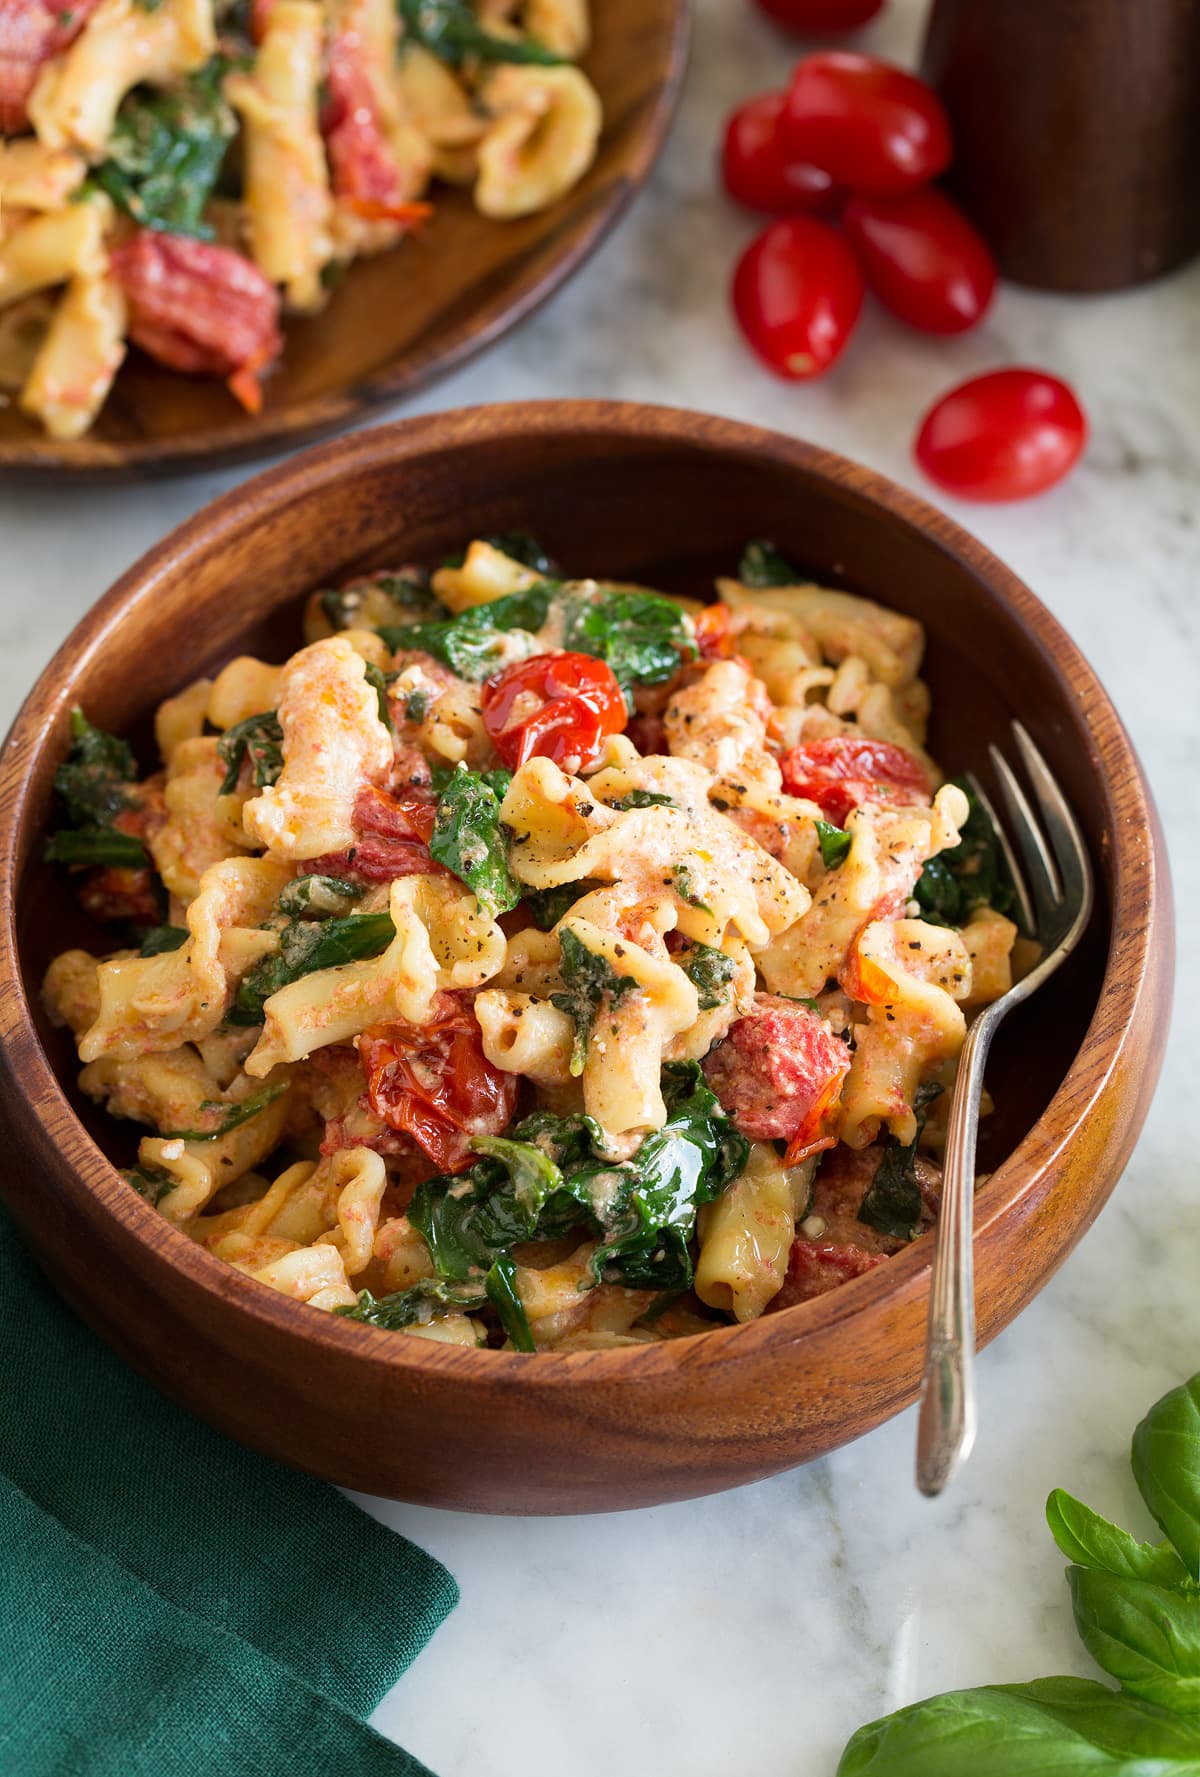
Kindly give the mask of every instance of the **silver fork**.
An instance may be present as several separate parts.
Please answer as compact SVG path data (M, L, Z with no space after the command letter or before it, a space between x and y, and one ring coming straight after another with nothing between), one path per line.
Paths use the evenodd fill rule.
M973 774L971 788L991 819L1012 878L1023 929L1040 940L1044 954L1032 970L974 1020L967 1033L949 1108L940 1211L930 1285L926 1352L920 1399L915 1474L921 1493L938 1496L970 1453L978 1427L974 1380L975 1324L973 1261L973 1203L978 1123L986 1060L994 1032L1011 1009L1034 993L1074 950L1089 920L1094 895L1091 865L1079 827L1051 771L1024 727L1014 720L1012 731L1040 816L1040 823L1018 778L998 747L988 751L1026 869L1023 875L1007 833Z

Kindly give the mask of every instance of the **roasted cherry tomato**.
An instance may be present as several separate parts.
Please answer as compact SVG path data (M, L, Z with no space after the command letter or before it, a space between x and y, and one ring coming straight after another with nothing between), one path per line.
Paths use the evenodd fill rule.
M356 1039L367 1082L367 1098L371 1110L391 1129L408 1133L443 1171L462 1172L477 1158L470 1146L471 1136L502 1133L515 1114L519 1079L494 1067L483 1055L480 1028L470 1008L447 994L431 1022L417 1026L399 1022L376 1027Z
M857 29L872 19L882 10L885 0L758 0L759 7L774 19L788 27L800 31L826 31L837 32Z
M514 770L534 756L544 756L569 772L581 771L600 757L606 738L625 729L629 716L619 684L607 663L583 654L561 651L538 655L507 668L484 684L482 699L483 722L497 754Z
M809 162L826 170L836 183L856 192L899 193L930 181L947 167L953 154L949 122L937 94L915 76L879 59L847 51L828 51L805 57L795 70L779 124L785 152L794 160Z
M721 601L707 606L695 614L693 621L696 644L703 659L728 658L732 652L732 639L730 631L731 613L730 607Z
M817 167L790 161L783 151L778 126L785 99L783 92L768 92L750 99L731 114L727 124L722 153L722 176L728 194L749 209L774 214L805 213L824 216L835 213L842 199L829 175Z
M913 328L936 334L955 334L974 326L985 314L994 293L997 274L995 262L985 241L959 208L934 187L890 197L856 195L847 205L842 218L846 236L857 254L871 288L890 311Z
M839 358L857 322L864 295L864 278L853 253L841 236L827 225L812 218L799 217L776 221L754 240L739 261L733 281L732 300L738 323L749 344L769 367L785 378L800 380L822 374Z
M834 736L794 746L780 758L784 788L789 794L818 803L827 819L841 826L852 810L864 802L928 800L931 788L925 769L913 755L892 743L853 736Z
M923 419L913 453L924 472L943 489L968 499L997 502L1020 499L1043 492L1064 477L1082 454L1087 438L1087 420L1073 392L1064 382L1034 369L1014 368L995 371L967 381L943 396Z

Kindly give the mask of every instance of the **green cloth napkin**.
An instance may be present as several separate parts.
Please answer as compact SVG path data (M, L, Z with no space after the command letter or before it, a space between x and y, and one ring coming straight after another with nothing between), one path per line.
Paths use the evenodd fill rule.
M51 1291L0 1210L0 1772L9 1777L297 1777L327 1771L341 1777L430 1777L424 1765L371 1730L363 1720L414 1658L457 1600L456 1583L439 1563L353 1506L331 1487L285 1469L228 1441L162 1398L99 1343Z

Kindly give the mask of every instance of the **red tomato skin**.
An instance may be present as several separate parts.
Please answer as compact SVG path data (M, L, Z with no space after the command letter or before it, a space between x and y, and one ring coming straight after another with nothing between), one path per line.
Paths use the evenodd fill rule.
M493 746L506 765L515 770L535 756L547 757L567 771L581 771L600 758L607 737L625 730L629 715L618 682L606 663L593 657L568 651L551 651L514 664L485 682L481 699L483 722Z
M768 92L751 98L732 113L726 126L721 161L723 182L728 195L748 209L769 214L835 215L843 199L828 174L816 167L792 161L783 153L778 127L786 96L781 92Z
M805 216L775 221L752 242L739 261L734 274L732 300L736 319L749 345L770 369L787 380L802 380L821 375L831 367L847 345L861 311L865 288L861 268L844 239L826 224Z
M979 323L992 301L998 270L986 242L959 208L937 188L926 188L894 197L857 195L848 202L842 218L846 236L858 256L871 289L890 311L909 326L928 333L947 335L963 332Z
M801 60L794 73L779 127L785 150L795 160L808 161L826 170L836 183L852 191L895 194L925 184L946 169L953 155L949 121L937 93L913 75L877 58L841 50L816 53Z
M920 468L943 490L967 499L985 502L1013 501L1039 494L1059 482L1072 468L1084 450L1088 434L1088 421L1072 389L1064 382L1039 370L1021 367L994 371L960 384L932 406L921 425L913 451Z
M448 994L427 1025L413 1026L400 1021L367 1030L355 1040L366 1081L368 1108L391 1129L411 1136L442 1170L463 1172L477 1157L469 1144L472 1134L500 1134L514 1116L519 1092L519 1078L496 1069L483 1055L480 1029L470 1009Z
M785 791L790 794L819 804L825 818L842 827L851 811L865 802L928 800L932 790L922 764L911 754L893 743L850 736L835 736L798 744L783 755L780 761Z
M857 29L871 20L882 10L885 0L758 0L759 8L784 26L798 31L837 32Z

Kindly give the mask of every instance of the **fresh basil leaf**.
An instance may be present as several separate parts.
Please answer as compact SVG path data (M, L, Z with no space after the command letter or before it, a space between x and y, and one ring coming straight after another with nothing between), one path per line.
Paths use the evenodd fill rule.
M288 1081L279 1081L266 1086L240 1101L205 1100L200 1104L200 1115L215 1119L211 1127L200 1129L164 1131L167 1139L181 1139L187 1141L206 1141L218 1139L257 1116L288 1089Z
M738 571L738 579L746 587L758 590L776 586L793 586L803 583L804 577L778 550L771 541L757 540L747 544L744 549Z
M1111 1523L1063 1489L1054 1489L1048 1498L1046 1512L1048 1524L1057 1546L1068 1559L1080 1566L1096 1569L1118 1576L1147 1581L1157 1586L1178 1587L1188 1579L1187 1570L1172 1548L1140 1542L1128 1532Z
M694 942L686 952L681 953L677 959L684 972L697 988L699 1009L703 1011L728 1003L730 997L730 986L736 972L735 960L721 949Z
M262 958L241 982L225 1022L236 1025L253 1025L263 1021L265 1002L285 986L307 974L379 955L395 938L395 929L389 914L379 913L316 921L295 921L281 930L279 952Z
M928 1083L918 1089L913 1105L917 1126L913 1141L906 1145L889 1135L884 1142L884 1152L858 1211L858 1220L895 1239L912 1240L920 1228L922 1202L915 1170L915 1159L929 1104L942 1092L941 1085Z
M860 1729L846 1746L836 1777L974 1777L1200 1777L1200 1721L1186 1720L1092 1680L1058 1677L1021 1685L994 1686L942 1695L912 1705Z
M575 1038L570 1066L571 1075L579 1076L584 1068L590 1034L602 1006L612 1007L627 993L637 989L638 983L632 976L617 976L607 958L590 951L570 927L560 931L561 972L565 991L550 994L551 1003L572 1017L575 1027Z
M500 817L500 806L510 778L508 773L477 774L460 764L438 799L434 832L428 845L432 857L454 873L474 893L482 911L492 918L517 906L522 893L508 866L508 841Z
M430 653L459 676L474 683L488 678L502 663L504 651L503 635L518 630L531 634L540 629L545 622L557 589L552 581L543 583L472 608L445 621L423 622L399 627L380 624L377 631L391 650L415 650Z
M140 958L177 951L188 940L190 933L186 927L166 924L146 929L143 933L139 950Z
M60 829L50 836L43 854L46 860L69 866L139 868L150 863L149 855L141 841L114 828L97 827L88 829L78 828Z
M295 879L286 885L276 900L275 913L291 920L314 916L327 917L346 915L365 892L364 887L328 875L310 874Z
M494 1261L487 1274L486 1289L488 1299L496 1310L506 1334L516 1348L529 1354L535 1351L535 1344L517 1284L515 1264L510 1255L501 1255Z
M479 1311L488 1300L485 1287L477 1282L458 1283L439 1278L424 1278L406 1289L377 1299L368 1289L360 1292L357 1303L333 1310L339 1316L390 1331L399 1331L451 1313Z
M622 811L647 808L653 806L676 806L674 799L668 795L639 789L635 789L626 795L611 802L608 806L613 810Z
M834 824L818 818L814 822L823 863L828 870L834 868L842 863L850 851L852 843L851 834Z
M1139 1424L1133 1435L1132 1462L1135 1479L1149 1510L1174 1545L1193 1580L1200 1580L1200 1374L1161 1398Z
M1184 1714L1200 1713L1200 1597L1193 1591L1189 1596L1145 1581L1116 1576L1097 1569L1074 1566L1067 1571L1077 1631L1095 1662L1117 1679L1125 1691L1151 1703Z
M565 620L564 648L603 660L611 669L631 707L633 686L660 684L673 677L683 661L694 658L697 651L681 607L671 599L656 593L606 590L601 585L593 595L573 594L564 598Z
M554 66L564 61L527 35L512 38L493 35L486 30L466 0L398 0L398 8L404 28L404 41L419 45L452 67L460 67L466 57L472 57L484 62L508 62Z
M236 132L235 116L221 94L221 81L232 64L218 55L196 74L163 92L137 87L122 103L108 141L108 158L92 172L92 179L126 215L145 228L187 234L206 241L214 238L214 229L203 220L203 212L218 178L230 142Z
M268 711L248 717L224 732L217 742L218 755L226 767L226 775L221 786L220 794L231 794L237 789L243 763L248 763L255 787L262 788L275 783L283 769L282 729L275 711Z

